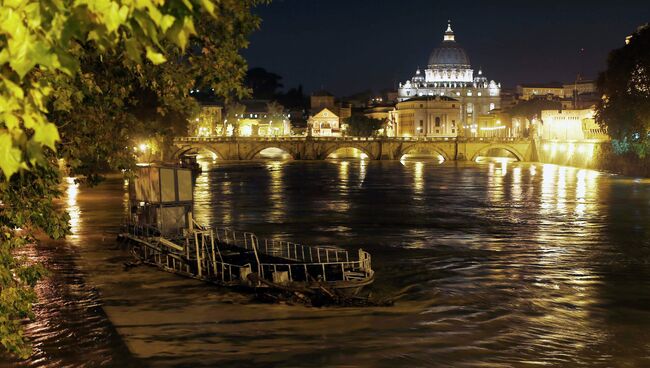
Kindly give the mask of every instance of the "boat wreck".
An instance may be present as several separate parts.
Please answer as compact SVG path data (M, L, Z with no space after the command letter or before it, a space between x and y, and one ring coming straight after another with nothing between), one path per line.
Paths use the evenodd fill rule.
M374 281L374 272L371 267L371 255L361 249L354 253L337 247L325 246L309 246L283 240L261 239L251 232L241 232L225 228L211 228L196 223L193 217L192 173L190 169L178 167L157 165L137 168L136 176L129 184L129 215L119 238L128 242L132 252L140 262L158 267L162 270L224 286L262 294L269 300L291 300L314 305L333 304L364 304L359 292Z

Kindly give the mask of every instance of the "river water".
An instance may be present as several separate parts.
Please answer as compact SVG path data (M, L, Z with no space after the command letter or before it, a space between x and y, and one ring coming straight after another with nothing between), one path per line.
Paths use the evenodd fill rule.
M142 266L125 269L130 256L113 241L125 201L124 183L116 177L94 189L80 188L69 182L65 204L72 214L73 236L64 242L49 242L32 255L49 265L54 264L53 276L39 284L42 302L37 308L37 320L27 327L38 353L24 365L35 366L184 366L397 367L463 366L472 367L571 366L633 367L650 366L650 182L568 167L500 161L464 164L412 159L399 162L370 162L366 160L296 161L258 161L235 163L206 163L206 170L197 178L195 216L199 222L253 231L262 236L290 239L301 243L369 250L377 277L371 289L374 296L396 298L394 307L370 308L313 308L253 303L249 297Z

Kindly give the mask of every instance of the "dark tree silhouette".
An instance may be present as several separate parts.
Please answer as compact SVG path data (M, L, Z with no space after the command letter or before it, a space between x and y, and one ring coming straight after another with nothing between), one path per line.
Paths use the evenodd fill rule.
M650 27L646 26L641 28L628 39L629 41L624 47L611 51L608 59L607 68L598 78L598 90L603 97L596 106L596 120L602 127L606 128L608 133L613 139L613 144L618 153L634 152L640 157L646 157L650 150Z
M245 77L245 85L252 90L252 97L258 99L274 99L279 89L283 87L283 84L281 83L282 77L263 68L256 67L249 69Z

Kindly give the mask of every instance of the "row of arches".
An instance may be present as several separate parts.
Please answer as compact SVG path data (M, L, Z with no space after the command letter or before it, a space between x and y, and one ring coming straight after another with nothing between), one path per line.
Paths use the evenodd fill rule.
M419 146L415 145L404 150L399 154L398 160L412 158L436 159L440 161L449 161L450 157L443 151L430 146ZM485 147L475 153L471 160L478 161L488 158L507 158L516 161L523 161L521 155L513 149L507 146L494 145ZM342 146L327 152L324 156L325 159L359 159L370 160L375 159L372 154L361 147L349 146ZM260 148L250 153L247 158L252 160L256 159L287 160L294 159L294 155L287 149L270 145ZM203 150L203 156L210 155L211 159L224 159L226 158L217 151L206 147L201 149L197 148L188 148L178 153L178 156L191 152L197 153Z

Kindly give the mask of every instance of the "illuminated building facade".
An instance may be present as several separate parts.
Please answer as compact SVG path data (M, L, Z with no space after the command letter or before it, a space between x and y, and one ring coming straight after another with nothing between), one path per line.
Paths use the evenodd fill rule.
M193 119L190 119L189 130L191 135L198 136L209 136L220 135L222 127L223 115L223 106L218 103L201 103L200 110L198 116Z
M442 42L439 47L433 50L428 61L428 68L421 72L419 68L411 79L399 84L398 93L398 101L405 101L416 97L431 96L443 96L452 98L457 100L459 119L457 123L463 127L466 135L476 135L479 114L487 114L492 110L500 108L500 95L501 85L493 80L488 81L480 69L475 75L470 63L470 59L465 51L456 41L455 35L449 23Z
M606 132L595 122L594 115L594 107L584 109L560 110L543 110L541 113L542 120L541 137L545 140L578 141L592 139L608 139Z
M535 83L533 84L523 84L517 86L517 93L521 100L529 100L535 98L549 97L554 98L565 98L565 88L562 84L558 83L556 84L552 83L548 84L543 84Z
M396 110L391 112L392 118L392 128L398 136L427 137L457 137L461 130L461 116L460 101L446 96L425 96L421 97L417 97L397 103Z
M237 129L236 136L284 136L291 135L290 116L283 107L276 102L265 100L260 100L252 99L250 100L242 100L235 104L241 111L234 114L230 113L230 121L224 121L227 127L226 136L234 135L234 129Z
M351 107L340 103L336 103L334 96L330 93L325 91L320 91L313 94L310 98L311 107L310 112L310 116L308 120L308 125L311 130L311 134L315 136L339 136L343 135L344 127L344 120L351 116Z

